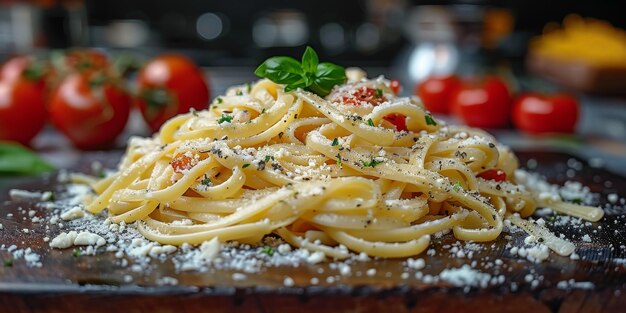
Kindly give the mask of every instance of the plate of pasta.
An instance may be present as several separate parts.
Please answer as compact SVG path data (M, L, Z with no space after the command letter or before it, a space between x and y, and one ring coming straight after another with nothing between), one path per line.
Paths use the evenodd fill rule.
M319 62L313 51L308 49L302 62L282 57L270 58L257 69L258 81L229 88L225 94L215 98L208 109L181 114L167 121L155 135L149 138L131 137L118 165L101 178L79 173L65 174L58 198L12 190L11 197L16 204L28 197L33 207L48 208L42 219L48 223L41 246L49 248L43 255L71 262L76 257L107 254L110 261L139 274L151 260L172 261L175 267L160 277L160 284L178 283L177 275L186 271L211 272L208 285L223 285L226 280L245 286L256 283L255 273L264 273L274 281L269 286L331 285L347 276L358 284L429 285L460 287L464 290L506 285L513 292L520 286L504 276L520 262L539 263L581 259L581 242L591 242L589 235L564 236L568 222L591 229L600 225L605 214L616 223L624 215L604 211L591 191L580 184L551 185L538 175L523 170L515 153L484 130L446 124L429 113L417 97L401 97L386 77L368 78L364 71ZM531 270L522 276L531 289L541 284L548 272ZM306 275L289 273L295 263L310 266ZM121 277L125 283L146 281L127 273ZM319 281L324 269L338 273ZM565 280L561 287L575 287L575 281ZM46 266L38 256L34 267ZM106 264L92 264L105 272ZM20 247L2 247L12 253ZM430 267L437 269L434 274L426 271Z

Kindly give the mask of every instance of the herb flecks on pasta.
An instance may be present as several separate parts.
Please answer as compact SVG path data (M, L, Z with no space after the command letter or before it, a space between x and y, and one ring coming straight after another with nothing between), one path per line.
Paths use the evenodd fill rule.
M549 206L563 212L593 220L601 218L602 210L543 198L529 187L514 182L518 163L514 153L481 130L446 125L429 114L417 99L396 97L385 78L367 79L359 72L347 72L348 82L334 87L324 98L303 88L286 90L283 85L264 79L250 85L231 88L208 109L178 116L168 121L154 138L132 138L117 173L92 184L97 195L87 208L95 214L107 208L113 222L139 222L139 229L146 238L166 244L198 244L211 239L257 244L267 235L274 234L295 246L322 252L331 257L345 258L349 250L382 257L404 257L420 254L427 248L432 234L451 231L457 239L482 242L495 240L501 233L506 219L546 241L553 250L564 255L572 253L573 245L522 219L532 214L538 206ZM479 174L495 169L503 172L503 181L480 178ZM387 116L402 117L407 129L399 131Z

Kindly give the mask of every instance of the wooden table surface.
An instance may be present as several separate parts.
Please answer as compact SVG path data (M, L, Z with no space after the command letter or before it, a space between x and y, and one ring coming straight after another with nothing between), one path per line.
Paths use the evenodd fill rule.
M32 190L56 190L64 188L51 178L9 179L1 178L0 183L0 221L5 227L0 232L0 244L30 247L42 256L43 268L28 268L23 260L16 260L12 267L0 267L0 312L157 312L312 312L316 311L347 312L615 312L626 312L626 252L618 247L626 243L626 230L623 206L609 211L600 223L602 229L592 235L593 242L575 242L582 260L575 261L552 254L546 262L536 264L510 254L505 246L508 241L502 238L496 241L493 249L482 249L475 254L473 260L504 260L506 280L504 284L485 288L473 288L467 291L442 281L428 285L412 276L401 278L404 260L376 260L352 264L352 276L337 275L337 281L328 284L318 273L321 267L326 273L338 273L327 264L275 267L268 268L241 281L232 280L233 270L212 270L206 273L188 272L177 273L170 261L154 262L146 272L135 273L120 265L112 253L101 253L94 256L73 257L71 250L50 250L44 242L44 225L31 223L29 218L23 219L17 208L33 204L8 201L8 188L22 188ZM602 194L600 201L605 202L607 194L614 193L626 196L626 178L586 165L574 178ZM537 170L554 182L561 183L565 180L566 163L570 156L557 153L526 152L518 154L523 161L531 157L539 161ZM457 241L448 234L434 246L437 252L434 256L421 255L426 261L425 274L437 274L446 268L458 268L471 260L454 258L442 246ZM74 170L89 171L90 162L97 160L112 168L116 164L121 152L83 153L74 166ZM569 279L594 283L593 289L557 289L558 282ZM179 283L174 286L159 286L159 277L176 277ZM530 273L544 278L535 289L524 277ZM354 275L373 267L377 269L376 276ZM285 276L293 277L295 286L288 288L282 284ZM514 240L520 244L525 237L523 233L513 233ZM310 277L320 277L320 285L310 286ZM571 238L569 229L551 227ZM133 275L133 283L125 283L124 275ZM483 273L499 274L494 269L482 268ZM0 251L0 259L9 257L8 251ZM56 234L60 231L51 226L50 234ZM23 233L22 228L30 228L30 233Z

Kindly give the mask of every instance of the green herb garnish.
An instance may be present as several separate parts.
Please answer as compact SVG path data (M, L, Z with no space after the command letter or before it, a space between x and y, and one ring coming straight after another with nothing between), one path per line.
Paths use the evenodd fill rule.
M222 114L219 120L218 119L218 124L222 124L222 123L226 122L230 123L233 119L233 116Z
M379 164L383 162L375 159L371 159L370 161L366 162L367 161L362 161L362 163L364 167L371 167L373 168Z
M460 182L461 181L457 181L453 186L454 191L459 191L462 187L462 186Z
M206 175L203 180L201 182L202 185L207 186L212 186L212 182Z
M11 259L5 259L3 263L4 263L4 267L12 267L13 265L13 260Z
M377 87L376 92L376 96L379 98L383 96L383 91L382 89L378 89Z
M250 83L246 83L246 88L248 95L251 91L251 85Z
M367 125L374 127L375 127L375 126L371 118L367 120Z
M73 251L73 255L76 259L77 258L81 256L81 251L77 249L74 249Z
M343 169L342 162L342 158L340 154L337 154L336 156L337 162L336 162L340 168L341 169Z
M263 253L271 257L272 256L274 255L274 250L273 248L269 246L265 246L261 251Z
M437 124L437 123L431 115L425 115L425 120L427 125L429 125L436 126Z
M221 104L222 102L223 104L223 99L220 97L218 97L217 100L217 102Z
M242 168L246 168L250 166L250 163L244 163L242 166Z
M262 78L267 78L278 84L285 84L285 91L289 92L294 90L300 88L313 92L320 96L324 96L328 95L334 86L342 84L346 81L345 69L341 66L331 63L319 63L318 55L311 47L307 47L300 62L293 58L285 56L279 56L270 58L265 61L255 70L255 74Z
M242 96L243 94L244 93L240 90L239 89L236 93L237 96Z
M339 138L334 138L331 144L331 146L337 146L339 144L338 139Z
M36 153L21 145L16 143L0 141L0 176L35 175L54 170L54 167L39 157Z

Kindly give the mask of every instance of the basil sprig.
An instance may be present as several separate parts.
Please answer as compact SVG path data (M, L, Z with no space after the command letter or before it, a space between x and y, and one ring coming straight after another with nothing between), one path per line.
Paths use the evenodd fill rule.
M30 175L35 175L54 170L54 167L40 158L37 154L23 146L12 142L0 142L0 177L5 176Z
M342 84L346 81L345 69L341 66L327 62L319 63L318 55L311 47L307 47L300 62L293 58L285 56L272 57L263 62L255 71L255 74L260 77L269 79L276 83L285 84L285 91L288 92L301 88L315 93L320 96L324 96L328 95L334 86Z

